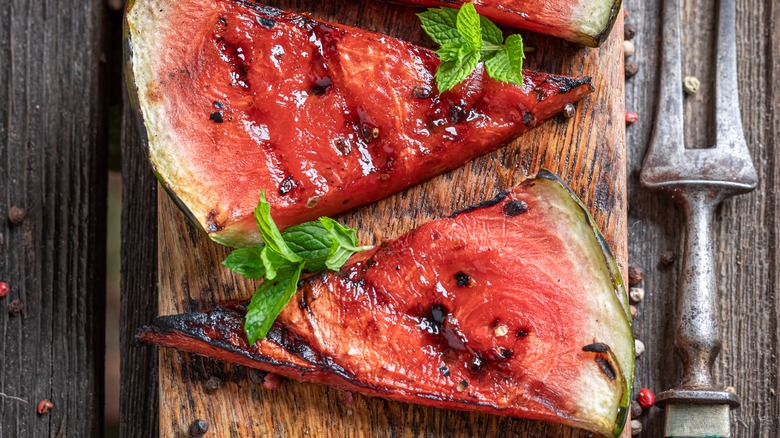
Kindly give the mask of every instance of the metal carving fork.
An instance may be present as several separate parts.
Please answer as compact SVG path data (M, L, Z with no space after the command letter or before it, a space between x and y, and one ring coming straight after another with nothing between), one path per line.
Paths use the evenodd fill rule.
M646 187L667 192L683 207L686 218L684 255L678 293L679 310L674 345L683 365L683 377L678 387L659 394L657 400L666 410L665 437L730 437L729 408L739 406L736 394L715 383L712 373L712 366L721 348L721 336L712 241L712 220L714 208L727 197L751 191L756 187L758 179L744 138L739 108L736 57L736 1L732 0L719 0L716 72L715 146L705 149L685 149L680 33L680 0L664 0L660 96L653 136L643 163L640 182Z

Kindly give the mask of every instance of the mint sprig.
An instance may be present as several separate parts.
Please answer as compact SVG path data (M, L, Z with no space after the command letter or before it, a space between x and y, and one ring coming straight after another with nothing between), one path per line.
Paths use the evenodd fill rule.
M270 215L270 206L263 191L254 213L257 225L264 242L256 247L235 249L222 264L239 274L250 279L265 279L255 291L247 308L244 329L250 344L266 336L276 318L295 293L302 272L315 272L329 269L338 271L352 254L372 247L357 245L356 231L326 217L294 226L281 233Z
M436 53L442 61L435 75L440 94L445 92L464 80L474 71L479 61L483 61L488 75L497 80L518 85L523 85L522 71L524 56L522 36L515 34L504 39L501 30L488 19L478 14L473 3L465 3L459 10L450 8L434 8L422 13L417 14L425 31L440 47Z

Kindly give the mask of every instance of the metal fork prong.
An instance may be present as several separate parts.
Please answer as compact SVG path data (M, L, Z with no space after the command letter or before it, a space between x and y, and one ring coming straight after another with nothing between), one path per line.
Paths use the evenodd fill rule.
M653 184L663 172L659 170L671 161L669 157L683 154L685 148L684 131L683 93L681 85L682 81L682 61L680 35L680 0L667 0L662 2L663 6L661 61L658 107L656 111L656 119L650 143L644 161L641 177L642 182L649 185Z
M716 131L715 148L720 151L733 157L731 164L734 183L743 184L748 189L754 188L757 184L757 176L744 135L739 102L736 45L736 0L719 0L719 7L716 64L716 102L715 115Z

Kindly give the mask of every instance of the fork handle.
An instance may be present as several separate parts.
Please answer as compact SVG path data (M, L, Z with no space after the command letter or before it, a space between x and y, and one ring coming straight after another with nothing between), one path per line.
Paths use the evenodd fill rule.
M721 349L721 334L717 290L715 286L715 265L713 253L712 222L714 208L722 200L710 190L702 189L688 191L681 200L686 215L684 256L678 294L678 310L677 329L675 339L676 349L683 365L682 389L693 390L717 390L712 374L712 366Z

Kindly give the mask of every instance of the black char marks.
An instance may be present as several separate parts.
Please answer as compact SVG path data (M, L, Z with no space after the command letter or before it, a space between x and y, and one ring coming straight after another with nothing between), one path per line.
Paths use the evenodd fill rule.
M495 205L502 201L509 193L509 191L503 191L498 193L495 198L488 200L482 202L475 205L462 210L457 211L449 216L449 218L454 218L459 215L477 210L477 209L490 207Z

